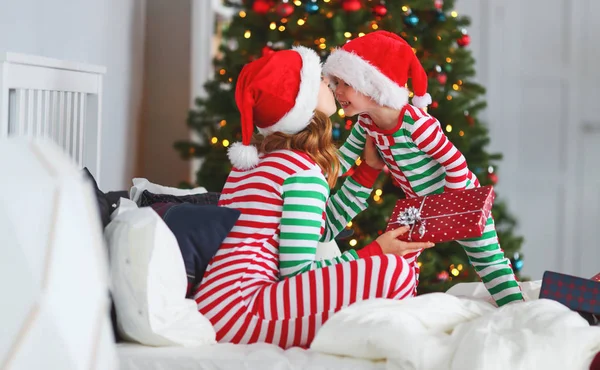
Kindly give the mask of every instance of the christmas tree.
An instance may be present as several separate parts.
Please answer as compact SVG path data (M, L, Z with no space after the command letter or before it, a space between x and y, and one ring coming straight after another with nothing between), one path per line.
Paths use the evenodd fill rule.
M318 51L324 60L334 48L342 45L348 40L376 30L386 30L396 33L409 42L429 75L429 92L434 100L427 110L441 122L448 137L465 156L470 168L478 177L482 185L494 185L498 182L497 165L502 155L487 153L486 148L490 141L487 128L476 116L487 105L482 99L485 89L474 81L474 60L468 47L470 39L466 29L470 21L453 10L453 0L365 0L247 0L242 3L226 0L225 4L235 8L236 14L223 30L223 39L214 62L216 77L205 85L207 98L197 99L196 106L189 114L188 124L199 136L199 142L179 142L174 145L185 160L194 157L203 158L203 164L197 173L196 182L210 191L220 191L231 168L226 153L230 143L241 140L239 115L234 100L235 79L244 65L260 56L297 45L308 46ZM478 277L470 266L462 247L456 243L446 243L424 251L420 258L421 270L419 289L421 293L445 290L457 282L477 281ZM379 236L385 228L395 202L404 196L401 190L393 185L388 174L383 172L376 184L370 206L347 226L354 231L352 236L338 243L342 249L360 248ZM493 212L501 245L517 273L521 269L523 262L519 254L522 238L514 234L515 220L509 213L504 203L496 199ZM354 125L354 119L345 118L342 109L331 119L334 123L333 137L341 145Z

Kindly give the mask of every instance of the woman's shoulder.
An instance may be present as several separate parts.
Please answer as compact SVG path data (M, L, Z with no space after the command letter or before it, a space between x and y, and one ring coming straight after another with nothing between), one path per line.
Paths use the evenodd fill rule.
M278 150L264 155L261 160L261 164L268 165L284 166L294 173L307 171L319 168L315 161L306 153L300 151L284 149L282 150Z

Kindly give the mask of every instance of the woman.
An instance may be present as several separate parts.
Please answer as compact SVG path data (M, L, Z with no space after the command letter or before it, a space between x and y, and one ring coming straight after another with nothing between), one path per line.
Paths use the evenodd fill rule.
M236 85L236 101L241 115L242 141L231 146L228 155L234 167L223 189L219 204L241 210L241 216L211 262L194 297L200 310L215 326L218 341L238 343L269 342L285 348L292 346L308 346L319 328L332 314L357 301L372 298L402 299L413 295L415 282L414 271L401 256L433 245L429 243L406 243L396 239L407 228L390 231L359 251L350 251L330 260L315 261L317 242L332 240L356 214L365 209L374 183L383 165L372 143L366 146L363 161L335 195L329 197L329 189L334 186L339 168L335 147L331 140L331 123L328 116L335 112L335 101L326 81L321 80L320 58L310 49L299 47L293 50L279 51L250 63L243 68ZM255 126L261 135L252 139Z

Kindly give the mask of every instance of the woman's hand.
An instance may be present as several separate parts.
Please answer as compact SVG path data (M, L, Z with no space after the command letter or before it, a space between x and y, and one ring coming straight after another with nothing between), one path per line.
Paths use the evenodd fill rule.
M434 247L434 244L429 242L407 242L396 239L400 236L408 232L409 228L407 225L399 228L389 231L379 236L376 240L385 254L394 254L400 256L413 252L416 252L422 249Z
M372 168L379 170L383 169L385 163L381 157L374 143L371 138L367 136L363 153L363 160Z

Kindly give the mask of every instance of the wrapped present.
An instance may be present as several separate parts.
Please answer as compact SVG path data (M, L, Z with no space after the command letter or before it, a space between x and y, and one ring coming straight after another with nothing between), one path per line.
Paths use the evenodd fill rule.
M573 310L579 312L591 324L597 324L600 317L600 274L597 275L590 279L549 271L546 271L543 276L539 299L544 298L553 300L563 304Z
M495 194L491 185L477 188L413 198L398 200L395 206L387 226L386 231L403 226L410 226L410 231L399 238L408 241L424 241L437 243L474 238L482 236L487 220L490 215Z

